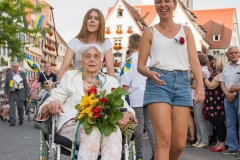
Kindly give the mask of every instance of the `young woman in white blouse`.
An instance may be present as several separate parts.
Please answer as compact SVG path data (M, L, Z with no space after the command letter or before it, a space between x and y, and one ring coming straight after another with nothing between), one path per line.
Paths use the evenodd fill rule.
M62 64L60 70L59 68L58 77L58 82L60 82L61 78L68 68L72 60L73 60L74 64L74 69L79 69L80 67L75 56L79 49L85 44L95 43L99 45L103 51L104 53L104 57L106 62L107 74L114 77L114 64L112 50L112 45L109 39L105 39L105 20L103 15L101 11L97 9L93 8L88 11L85 15L81 29L78 35L74 38L69 41L67 50Z
M173 18L173 13L177 6L177 0L155 0L155 7L160 19L159 23L146 29L143 33L141 40L138 63L138 71L144 76L148 77L146 84L144 99L144 105L146 105L150 114L156 138L156 145L154 157L155 160L178 160L185 147L186 143L188 124L190 109L193 105L191 98L191 92L188 74L188 69L191 67L197 83L196 90L196 103L202 102L204 98L203 82L202 78L201 69L198 59L194 38L192 33L189 27L174 23ZM149 55L151 60L149 69L145 66Z

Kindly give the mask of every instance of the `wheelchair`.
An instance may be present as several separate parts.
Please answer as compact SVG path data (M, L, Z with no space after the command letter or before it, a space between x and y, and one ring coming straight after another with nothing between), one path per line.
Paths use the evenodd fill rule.
M60 160L61 158L61 154L68 156L72 155L71 154L72 141L65 137L56 134L56 129L57 117L56 115L52 115L51 120L50 119L45 122L44 121L45 125L44 127L40 127L40 141L39 160ZM132 140L129 140L123 136L122 146L122 156L121 160L136 160L135 144L134 139L134 134L131 139ZM99 155L98 160L101 160L101 155ZM76 148L76 152L79 148L77 144ZM77 159L77 153L74 158Z

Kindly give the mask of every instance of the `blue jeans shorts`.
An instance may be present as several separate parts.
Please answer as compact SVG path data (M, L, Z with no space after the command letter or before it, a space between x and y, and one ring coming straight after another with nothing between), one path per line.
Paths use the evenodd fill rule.
M193 104L191 94L191 90L190 83L188 75L188 71L171 71L163 70L155 68L150 68L151 71L154 71L162 75L158 78L165 81L166 85L160 85L155 83L152 79L148 78L146 82L146 86L144 96L144 105L147 105L153 103L167 103L171 105L172 106L180 106L193 107Z

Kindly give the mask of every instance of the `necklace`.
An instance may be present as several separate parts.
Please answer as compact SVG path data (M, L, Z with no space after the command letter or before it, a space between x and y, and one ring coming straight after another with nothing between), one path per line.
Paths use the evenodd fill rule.
M97 79L94 81L93 79L92 82L88 80L87 81L85 74L84 76L83 74L82 79L90 84L94 85L97 89L98 88L102 86L102 81L97 77L99 76L93 76L91 77Z
M159 23L160 28L166 31L168 32L166 33L172 32L170 31L174 28L175 24L173 24L173 25L168 31L165 27L164 29Z

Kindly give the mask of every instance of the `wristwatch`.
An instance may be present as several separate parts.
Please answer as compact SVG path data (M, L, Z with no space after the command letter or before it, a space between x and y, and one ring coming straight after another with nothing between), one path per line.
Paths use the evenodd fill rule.
M237 92L235 92L231 93L235 96L237 96Z

